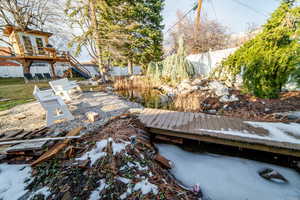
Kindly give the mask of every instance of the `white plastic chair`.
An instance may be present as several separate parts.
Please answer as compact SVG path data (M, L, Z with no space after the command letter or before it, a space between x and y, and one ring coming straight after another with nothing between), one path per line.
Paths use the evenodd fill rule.
M67 101L71 101L71 97L70 95L74 92L82 92L81 88L79 86L76 81L70 81L66 78L65 78L63 79L62 79L51 81L49 83L52 89L54 90L55 94L61 96L62 98L63 99Z
M55 123L56 120L66 119L68 120L72 120L75 118L74 117L69 110L67 106L63 101L61 97L55 95L53 91L51 90L47 90L41 91L36 85L33 92L33 94L40 103L45 111L46 111L46 116L47 126L50 126Z

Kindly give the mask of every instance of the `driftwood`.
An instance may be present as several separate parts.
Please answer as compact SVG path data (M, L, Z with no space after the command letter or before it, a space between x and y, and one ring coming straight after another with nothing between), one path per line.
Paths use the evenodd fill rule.
M45 153L40 157L32 163L31 162L31 166L34 166L51 158L61 151L62 149L66 147L71 139L69 138L61 142L54 145L50 150ZM72 130L65 136L67 137L74 136L78 135L83 128L84 127L80 127Z

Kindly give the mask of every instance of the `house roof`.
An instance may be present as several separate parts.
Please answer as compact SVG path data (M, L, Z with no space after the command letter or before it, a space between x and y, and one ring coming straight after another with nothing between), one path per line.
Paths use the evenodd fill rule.
M11 49L8 47L0 47L0 56L11 56L12 54Z
M8 25L4 28L3 32L5 36L9 37L11 33L15 31L18 32L31 33L33 34L44 35L49 37L53 35L52 33L46 32L41 31L37 30L28 29L24 30L20 28L15 26Z

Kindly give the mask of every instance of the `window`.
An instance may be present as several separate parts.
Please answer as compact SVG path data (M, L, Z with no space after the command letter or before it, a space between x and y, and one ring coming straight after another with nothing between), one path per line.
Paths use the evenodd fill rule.
M33 55L33 47L29 36L24 36L23 34L22 38L24 43L25 48L25 52L29 55Z
M36 38L36 42L39 56L40 55L45 55L44 47L42 38Z

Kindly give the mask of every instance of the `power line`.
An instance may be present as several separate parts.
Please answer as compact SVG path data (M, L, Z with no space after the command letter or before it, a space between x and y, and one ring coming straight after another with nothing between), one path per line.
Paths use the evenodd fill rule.
M194 10L195 10L195 5L194 7L187 11L180 20L179 20L166 31L167 34L171 29L172 29L184 19L188 14Z
M269 16L265 14L265 13L258 10L244 3L239 1L240 0L231 0L234 1L236 3L237 3L253 11L266 17L267 17Z

